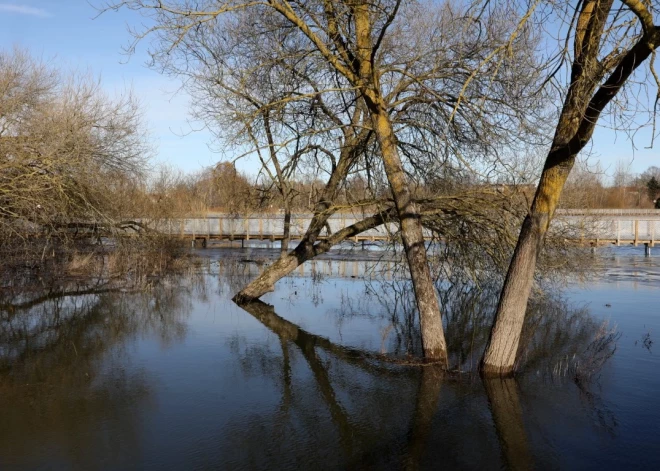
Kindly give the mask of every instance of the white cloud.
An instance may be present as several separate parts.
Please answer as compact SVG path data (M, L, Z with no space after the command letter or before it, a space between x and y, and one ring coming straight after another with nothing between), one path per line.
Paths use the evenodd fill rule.
M27 6L8 3L0 3L0 12L2 11L12 13L34 16L41 17L49 17L50 15L46 10L39 8Z

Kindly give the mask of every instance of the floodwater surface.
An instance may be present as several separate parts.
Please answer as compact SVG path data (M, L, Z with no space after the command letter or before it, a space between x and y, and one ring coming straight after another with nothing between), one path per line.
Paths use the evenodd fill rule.
M333 262L330 257L303 266L260 302L241 308L230 297L260 269L259 250L206 250L209 264L205 273L161 281L145 292L134 293L70 284L43 296L17 296L2 304L0 314L0 470L384 469L660 469L660 291L660 257L641 258L639 252L621 251L602 256L597 278L584 284L570 284L563 295L552 295L532 303L520 367L524 372L515 379L482 381L474 372L487 332L497 296L487 291L443 294L452 365L464 373L445 376L431 366L415 365L420 346L411 301L392 264L369 256Z

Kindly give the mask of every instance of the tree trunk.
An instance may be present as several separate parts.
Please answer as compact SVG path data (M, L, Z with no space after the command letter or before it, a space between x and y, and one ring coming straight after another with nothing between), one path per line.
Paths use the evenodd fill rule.
M627 51L617 51L600 61L601 44L606 23L611 11L613 0L589 0L582 3L575 27L574 46L574 58L571 70L571 81L557 125L552 146L547 158L530 212L523 224L516 248L503 287L495 317L495 321L482 362L482 372L486 375L505 375L513 372L537 258L564 185L577 155L591 138L600 114L622 88L630 76L651 54L660 42L660 28L647 24L645 34ZM646 9L640 2L633 2L642 10ZM609 77L604 81L600 82L609 72Z
M395 133L380 86L378 73L373 68L373 59L372 26L368 2L357 2L353 10L356 39L357 62L359 70L359 86L372 122L373 131L379 144L386 173L400 221L401 233L419 313L422 342L425 357L439 362L445 368L448 362L444 332L436 290L432 280L425 247L420 214L413 200L398 151Z
M277 262L266 268L264 272L236 295L234 299L242 302L259 298L268 292L273 291L276 282L290 273L298 266L306 261L323 252L314 246L321 231L328 219L333 213L330 209L332 204L335 200L340 187L360 154L362 146L368 139L368 130L361 133L348 136L346 141L341 150L340 157L314 209L314 215L304 236L294 250L288 254L282 251L280 258ZM332 236L333 242L328 238L327 250L343 240L335 234Z
M287 275L304 262L330 250L333 246L350 237L382 224L392 216L394 211L390 209L355 223L336 232L324 240L315 244L311 243L311 235L307 234L294 250L282 256L271 265L265 269L263 273L237 294L233 298L235 302L242 304L259 298L268 292L273 291L276 282ZM318 230L323 227L321 224Z
M573 158L563 164L544 169L530 212L523 222L519 238L509 268L500 297L495 317L495 321L484 356L481 369L485 375L508 375L513 373L528 301L534 279L534 274L538 255L542 247L551 220L558 203L561 192L574 161Z
M437 295L428 263L422 228L421 217L418 209L413 201L396 145L396 140L391 123L383 110L379 110L372 115L374 130L380 145L385 169L393 195L400 222L402 239L412 282L420 318L420 326L424 356L429 359L436 360L446 367L448 362L445 338Z
M282 257L286 256L288 250L290 239L291 214L290 205L287 203L285 207L285 210L283 226L283 239L282 237L280 252Z
M265 294L274 290L275 283L295 270L301 264L295 250L288 254L283 254L271 265L264 270L264 272L233 297L234 301L240 303L258 299Z

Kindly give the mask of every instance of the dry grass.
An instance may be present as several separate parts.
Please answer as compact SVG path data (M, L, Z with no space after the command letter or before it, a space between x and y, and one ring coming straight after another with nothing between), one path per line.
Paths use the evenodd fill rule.
M83 274L89 271L91 267L92 263L94 263L95 254L93 252L87 253L82 253L74 252L71 257L66 267L66 272L70 274Z
M58 279L73 279L77 280L94 279L112 281L130 289L139 289L149 286L155 278L175 273L180 274L199 268L200 260L190 254L179 240L155 235L145 235L138 237L118 238L111 243L103 245L86 241L33 241L17 244L14 248L4 246L1 255L4 262L0 268L0 288L15 286L19 278L29 284L33 282L41 284Z

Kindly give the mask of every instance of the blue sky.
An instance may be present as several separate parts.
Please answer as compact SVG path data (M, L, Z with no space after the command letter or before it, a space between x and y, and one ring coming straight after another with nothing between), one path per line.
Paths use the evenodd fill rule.
M142 102L147 122L156 151L156 160L192 172L232 155L231 151L221 154L212 152L208 146L211 140L211 134L206 130L190 132L194 128L200 128L199 122L190 124L188 114L188 97L182 92L175 93L179 87L178 81L160 75L146 67L146 45L141 45L133 57L123 55L122 47L130 41L127 25L139 25L142 19L138 13L129 11L109 12L95 19L96 11L86 0L0 0L0 44L4 49L16 45L26 47L34 54L69 69L90 70L101 77L105 88L111 93L131 86ZM632 144L624 134L617 135L601 125L594 136L590 165L600 160L602 168L610 173L614 170L617 160L622 159L629 163L631 171L640 172L652 165L660 166L659 142L655 149L645 149L650 143L650 130L636 135L637 150L633 150ZM256 172L255 162L243 161L238 164L239 168L252 173ZM92 4L99 4L98 0L92 0Z
M31 53L66 69L85 71L90 70L93 74L101 77L104 88L112 94L131 86L142 104L151 137L155 145L158 161L165 162L189 172L211 165L223 156L209 150L208 145L212 137L207 131L191 132L191 126L188 120L188 97L182 93L175 93L180 85L177 81L163 76L145 66L147 57L145 47L140 47L134 56L128 58L121 50L130 40L127 24L138 25L142 18L135 12L125 11L117 13L109 12L95 19L96 10L84 0L56 0L46 1L14 0L9 2L0 0L0 44L4 48L10 48L14 45L28 48Z

